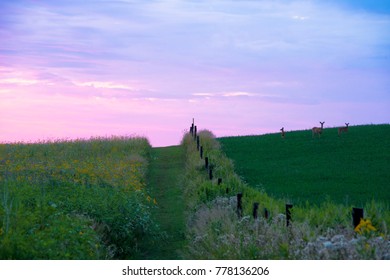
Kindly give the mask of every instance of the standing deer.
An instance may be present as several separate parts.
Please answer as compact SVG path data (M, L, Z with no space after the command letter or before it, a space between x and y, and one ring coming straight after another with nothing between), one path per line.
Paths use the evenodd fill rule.
M348 127L349 123L344 123L347 125L344 127L339 127L338 130L338 136L340 136L342 132L348 132Z
M285 138L285 134L284 127L283 127L280 129L281 133L281 137L284 139Z
M322 133L323 129L323 124L326 122L320 122L321 126L322 127L313 127L312 130L312 136L314 139L314 136L318 134L319 138Z

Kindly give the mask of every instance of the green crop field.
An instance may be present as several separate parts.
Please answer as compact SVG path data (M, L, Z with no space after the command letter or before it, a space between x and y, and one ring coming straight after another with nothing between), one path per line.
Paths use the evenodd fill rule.
M361 205L372 200L386 202L390 202L390 125L372 125L350 126L348 133L344 133L339 137L336 128L325 128L320 138L312 136L311 130L286 132L284 140L279 133L256 136L233 137L219 138L223 150L229 158L233 160L237 172L251 187L263 189L272 196L289 200L294 203L301 203L306 202L319 204L325 200L351 205Z
M279 134L256 136L215 139L210 131L198 131L199 142L203 148L204 155L208 158L209 168L205 169L205 160L201 159L193 135L187 135L183 140L183 145L186 149L187 158L184 179L184 192L189 212L187 240L188 249L185 256L197 259L372 259L389 259L390 245L388 237L388 226L390 222L387 185L388 181L388 140L389 126L350 127L350 132L338 138L336 129L326 129L320 139L312 139L311 131L288 132L283 140ZM363 220L352 222L353 207L360 207L364 209ZM294 203L291 212L286 211L286 203ZM208 176L212 170L213 177Z

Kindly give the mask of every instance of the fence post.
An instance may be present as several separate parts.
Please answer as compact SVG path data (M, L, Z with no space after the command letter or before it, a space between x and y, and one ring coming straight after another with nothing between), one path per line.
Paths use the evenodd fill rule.
M194 133L193 137L194 135L194 141L196 139L197 135L197 126L194 126Z
M209 164L208 157L205 157L205 169L207 170L209 166Z
M221 185L222 183L222 178L218 178L218 182L217 185Z
M242 206L242 198L243 194L242 193L238 193L237 196L237 214L239 218L242 217L242 211L243 213Z
M286 225L288 226L290 225L291 217L291 210L293 206L292 204L286 204Z
M200 146L200 157L202 160L203 156L203 146Z
M213 178L212 168L209 168L209 179L212 180Z
M364 215L364 213L363 208L352 208L352 211L353 225L355 229L359 224Z
M267 219L269 218L269 212L267 208L264 208L264 218Z
M229 188L227 186L226 190L226 194L230 193L229 192Z
M260 203L257 202L253 203L253 218L256 220L258 217L258 212L259 204Z
M199 135L198 137L197 135L196 139L197 147L198 152L199 151L200 145Z

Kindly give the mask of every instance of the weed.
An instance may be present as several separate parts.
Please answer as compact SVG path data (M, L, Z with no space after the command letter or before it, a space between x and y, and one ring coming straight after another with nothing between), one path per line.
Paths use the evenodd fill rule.
M138 242L146 235L153 236L156 229L150 215L151 208L155 206L145 187L145 178L151 146L145 138L119 137L110 138L95 138L88 140L61 141L26 144L21 143L0 145L0 192L1 196L0 213L1 230L0 245L0 259L87 259L130 258L136 255Z

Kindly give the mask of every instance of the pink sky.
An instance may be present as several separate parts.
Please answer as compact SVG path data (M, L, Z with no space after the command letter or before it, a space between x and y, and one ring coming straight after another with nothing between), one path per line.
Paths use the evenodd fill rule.
M390 123L390 15L388 7L359 7L352 1L330 1L325 4L321 1L222 1L218 2L200 1L195 2L185 1L104 1L98 3L63 1L27 1L1 1L0 7L0 142L29 141L56 139L88 138L92 136L138 135L147 137L153 146L177 145L195 117L197 127L210 129L218 136L257 134L276 132L283 126L286 131L312 128L325 120L325 127L339 126L348 121L351 125L375 123Z

